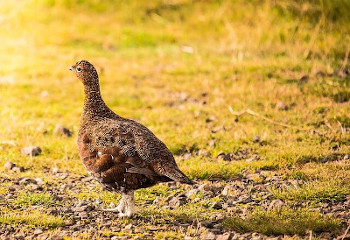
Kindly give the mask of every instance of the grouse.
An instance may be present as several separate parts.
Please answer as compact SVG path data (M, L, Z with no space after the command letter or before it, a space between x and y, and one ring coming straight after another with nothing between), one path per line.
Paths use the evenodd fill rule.
M83 83L85 96L83 111L81 117L81 125L79 130L77 142L79 155L87 171L100 183L108 190L121 193L122 197L117 207L113 209L105 209L111 211L118 212L121 217L130 217L135 213L134 206L134 190L141 188L146 188L154 185L160 182L177 181L183 183L194 184L178 167L173 156L165 144L156 137L148 128L137 122L120 116L115 113L106 105L101 96L100 90L98 73L92 64L85 60L81 60L69 68Z

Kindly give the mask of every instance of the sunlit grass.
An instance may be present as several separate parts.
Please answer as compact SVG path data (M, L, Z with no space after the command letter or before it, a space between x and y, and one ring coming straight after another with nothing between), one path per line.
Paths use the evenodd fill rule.
M238 217L231 218L224 221L224 227L239 232L258 232L270 235L278 235L282 234L293 235L295 234L304 235L310 230L314 232L333 231L340 228L341 224L339 220L321 214L317 212L311 212L306 209L291 209L284 207L283 208L266 211L257 211L251 214L247 218L243 219Z
M36 227L55 228L62 226L66 225L65 224L64 218L60 216L55 216L48 214L45 213L38 210L27 211L25 212L11 211L4 209L0 209L2 210L0 214L0 223L3 224L12 224L16 226L24 226L21 224L23 224L28 227L32 228Z
M348 187L337 184L326 183L318 182L309 182L303 186L297 187L288 187L281 189L276 189L274 188L270 190L274 197L279 199L286 200L290 200L302 203L306 201L320 202L335 201L340 201L345 199L345 198L350 192Z
M16 204L23 206L40 205L49 206L53 204L54 203L54 199L52 195L49 193L32 193L24 191L23 191L18 194L16 199L13 200L13 203Z

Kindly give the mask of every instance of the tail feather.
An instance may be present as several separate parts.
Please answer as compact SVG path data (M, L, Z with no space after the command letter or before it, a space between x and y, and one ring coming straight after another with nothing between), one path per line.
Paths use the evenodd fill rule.
M176 166L157 166L159 167L155 169L155 173L156 172L169 178L175 181L191 185L195 184L195 182L194 182L190 179Z

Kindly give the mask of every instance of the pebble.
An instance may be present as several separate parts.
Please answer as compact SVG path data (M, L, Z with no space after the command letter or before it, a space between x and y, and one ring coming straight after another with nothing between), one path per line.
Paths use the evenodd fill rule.
M230 193L234 191L234 187L231 185L226 185L223 189L221 193L223 196L227 196L231 194Z
M210 147L215 147L216 143L215 139L213 139L209 141L208 144Z
M214 203L210 206L214 209L218 209L216 210L221 209L222 209L222 203L218 202L212 202Z
M64 126L62 125L57 124L59 125L56 125L54 132L55 134L64 136L69 137L71 137L73 134L73 132Z
M190 153L186 153L182 155L182 158L185 160L187 160L191 158L192 154Z
M88 216L87 212L83 211L85 212L80 212L79 215L80 218L88 218Z
M197 154L199 156L203 156L208 157L210 155L208 151L201 149L200 149Z
M231 161L232 159L232 155L233 157L232 153L228 153L226 154L222 157L224 161Z
M189 198L194 195L198 193L199 191L199 189L195 188L193 189L192 189L185 194L187 198Z
M285 205L285 204L282 200L276 199L278 200L274 199L276 200L272 200L268 208L268 210L272 209L273 208L279 208Z
M220 235L217 236L217 240L232 240L234 236L234 233L230 232L225 232L224 234Z
M212 232L209 232L205 234L204 239L207 240L215 240L216 239L216 235Z
M34 231L34 235L38 235L43 233L43 230L39 228Z
M284 103L280 101L278 103L277 101L276 108L279 110L283 110L284 111L288 110L288 106Z
M260 236L260 234L256 233L252 233L251 239L254 240L263 240L263 238L264 237Z
M169 205L173 207L178 207L184 205L186 202L186 198L184 197L174 197L169 201Z
M14 167L13 166L12 171L19 173L19 172L23 172L26 170L22 167Z
M22 178L20 181L19 179L19 184L27 185L30 184L35 184L38 182L33 178L26 177Z
M260 142L260 136L255 136L254 135L253 142L257 143Z
M26 156L36 156L40 154L41 154L42 151L40 147L36 146L26 146L21 149L21 153Z
M218 158L222 157L223 159L223 156L227 155L222 151L220 151L217 156L217 158Z
M7 162L2 166L6 169L9 170L10 170L17 165L15 165L15 164L9 161Z
M131 224L129 224L125 226L126 227L124 228L129 230L133 228L133 225Z

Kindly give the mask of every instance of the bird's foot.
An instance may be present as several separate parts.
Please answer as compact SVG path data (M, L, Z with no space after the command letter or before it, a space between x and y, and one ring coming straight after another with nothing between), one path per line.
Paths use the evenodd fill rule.
M120 212L119 208L117 206L116 208L102 209L102 211L111 212Z
M105 209L103 209L103 211L112 212L118 212L120 213L124 211L125 209L125 203L124 201L120 201L120 202L117 207L113 208Z
M123 218L127 217L128 218L133 216L133 212L129 211L125 211L127 212L121 212L117 215L121 218Z

